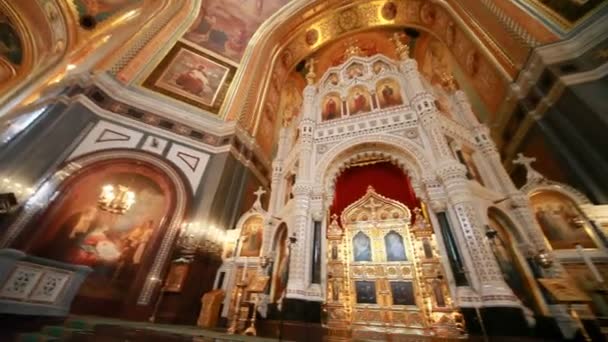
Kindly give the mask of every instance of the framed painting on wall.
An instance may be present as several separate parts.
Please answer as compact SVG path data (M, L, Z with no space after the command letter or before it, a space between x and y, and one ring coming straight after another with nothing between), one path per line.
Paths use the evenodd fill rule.
M187 45L178 42L159 65L144 82L144 86L176 99L204 109L213 113L218 114L236 69L235 67L214 57Z

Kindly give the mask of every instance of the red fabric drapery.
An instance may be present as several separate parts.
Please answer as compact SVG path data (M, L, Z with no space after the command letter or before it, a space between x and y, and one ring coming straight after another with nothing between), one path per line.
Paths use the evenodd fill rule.
M382 162L363 166L356 166L346 169L338 178L336 182L335 194L333 203L330 209L332 216L334 213L340 216L346 207L359 199L366 193L368 186L373 186L376 192L386 197L400 202L406 205L410 210L419 206L419 202L415 194L408 176L398 167L389 162Z

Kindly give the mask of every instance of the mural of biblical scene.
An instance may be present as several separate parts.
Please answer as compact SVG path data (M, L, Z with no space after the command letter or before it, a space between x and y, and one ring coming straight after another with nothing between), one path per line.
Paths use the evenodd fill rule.
M355 262L366 261L372 261L371 245L371 241L369 237L362 232L358 232L353 238L353 254Z
M358 304L377 304L376 295L376 289L374 281L355 281L356 300Z
M263 223L263 217L255 215L247 219L243 225L241 235L241 242L240 256L259 256L262 243Z
M272 284L274 293L273 302L276 302L279 298L283 296L287 285L288 275L288 255L289 251L287 247L287 228L283 225L278 231L274 249L276 250L275 263L275 270Z
M340 118L342 115L342 100L338 94L329 94L323 99L322 114L322 121L326 121Z
M315 53L316 67L315 71L317 75L324 75L327 70L331 67L342 65L346 60L346 47L351 46L357 46L361 51L361 56L368 57L378 54L382 54L392 59L397 59L394 43L390 39L395 31L390 30L385 27L384 28L368 30L349 35L339 39L333 43ZM359 70L351 70L353 77L361 73L363 69ZM376 73L380 72L378 67L371 69ZM348 73L344 74L345 79L349 79Z
M268 155L270 155L273 153L273 149L277 148L276 144L273 144L275 136L275 127L276 113L270 110L269 106L265 106L264 110L260 118L259 125L256 134L256 139L262 151Z
M22 62L23 56L22 44L16 29L8 17L0 14L0 59L6 60L11 64L19 66Z
M347 101L350 115L354 115L371 111L371 98L369 92L363 86L357 86L350 89L347 97Z
M529 308L534 308L534 303L533 295L529 292L529 287L521 270L512 246L514 246L518 243L512 239L507 230L514 231L516 228L491 211L488 217L488 222L489 228L496 231L496 235L490 242L490 246L496 259L505 281L521 301Z
M62 196L43 217L44 230L37 233L28 251L34 255L74 264L86 265L93 268L93 273L89 275L79 295L112 300L121 300L128 291L147 257L153 255L151 246L162 234L158 226L170 219L171 199L170 185L159 172L137 165L126 163L120 165L96 166L94 172L84 174L76 179L62 192ZM133 205L123 214L111 212L98 203L103 189L107 190L112 185L116 197L120 197L120 189L132 192Z
M401 90L399 84L395 80L389 79L378 82L376 90L376 94L379 104L380 108L385 108L403 104L403 101L401 95Z
M98 22L102 22L126 7L142 1L140 0L73 0L73 3L77 10L80 18L86 15L92 15Z
M155 84L156 87L167 90L208 106L213 106L230 70L226 67L186 49L180 49L171 61L169 65L161 75Z
M530 199L535 212L536 218L546 237L553 249L571 249L575 248L575 244L580 244L585 248L593 248L597 247L589 233L590 228L585 219L577 207L574 201L562 194L554 191L540 191L533 194Z
M423 51L424 55L420 57L421 61L420 66L421 73L425 75L430 80L432 84L441 84L441 77L442 73L450 73L451 71L452 59L450 53L444 43L435 38L430 36L427 36L416 42L416 51Z
M594 314L599 317L608 317L608 295L604 290L605 286L599 281L602 280L593 275L593 274L586 264L563 264L566 272L572 281L576 284L578 288L586 293L592 300L589 304ZM595 265L598 270L599 274L604 276L608 274L608 264L594 262Z
M414 294L413 283L410 281L391 281L390 284L393 301L393 305L416 305Z
M292 121L294 119L299 116L301 109L303 100L302 95L306 83L303 78L296 75L291 75L283 86L283 90L280 99L279 111L282 115L283 125L289 125Z
M201 9L198 17L183 38L190 42L217 53L234 61L239 62L253 34L264 21L289 1L287 0L202 0Z
M407 259L402 236L395 232L391 231L384 237L387 261L406 261Z

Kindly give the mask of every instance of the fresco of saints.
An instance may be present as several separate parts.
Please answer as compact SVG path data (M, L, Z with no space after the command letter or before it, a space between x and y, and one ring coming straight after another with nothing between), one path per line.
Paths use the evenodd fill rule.
M205 71L205 65L199 64L190 70L185 72L181 74L176 78L175 83L179 86L184 90L194 95L201 96L203 92L209 92L213 91L208 87L209 82L207 73Z
M353 99L353 112L350 114L355 114L361 112L367 111L368 104L366 98L361 92L357 91Z
M390 107L392 106L399 105L400 101L397 94L396 94L394 89L389 85L385 84L381 92L386 107Z
M323 114L323 119L326 120L330 120L335 119L339 117L338 110L338 105L334 99L330 97L326 102Z

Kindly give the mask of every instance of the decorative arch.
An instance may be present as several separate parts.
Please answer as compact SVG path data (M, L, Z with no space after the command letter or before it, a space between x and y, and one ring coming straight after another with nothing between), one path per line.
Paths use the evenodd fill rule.
M326 152L317 163L316 161L315 179L320 180L323 187L322 190L330 200L335 186L335 182L340 173L348 167L351 163L364 158L368 158L374 156L381 158L385 158L401 168L411 179L414 189L419 190L422 180L426 176L426 172L431 169L431 164L430 159L422 149L414 143L406 139L396 136L381 134L372 134L344 140Z
M163 268L169 259L170 253L178 234L188 206L191 194L187 189L182 175L174 166L155 156L144 152L128 150L108 150L86 155L68 162L41 185L31 198L25 203L24 210L6 232L0 246L8 246L15 242L16 238L22 233L27 224L41 213L41 209L47 206L57 191L69 184L70 180L79 175L82 171L99 163L109 163L115 160L129 160L144 163L157 168L166 175L173 185L175 193L175 204L173 208L173 214L169 220L164 223L165 234L158 246L156 256L152 262L147 275L137 299L137 303L141 305L149 305L158 282L162 277Z
M223 110L222 116L239 120L247 130L255 130L264 99L262 95L270 77L277 77L269 74L263 77L260 65L270 60L274 68L288 70L308 55L335 39L363 28L408 26L428 32L447 45L463 69L483 70L486 75L485 82L490 80L506 90L504 81L513 78L516 72L512 62L508 61L505 56L495 56L489 47L492 43L484 40L473 40L474 33L451 7L448 3L440 2L430 4L435 15L430 16L421 14L420 1L393 2L395 15L383 19L358 13L387 13L381 10L386 1L374 1L370 2L354 1L323 2L319 1L307 2L295 1L286 5L260 27L251 39L233 83L246 86L231 89ZM466 68L468 62L467 54L454 53L460 39L464 42L465 48L481 58L475 60L474 66ZM321 39L316 39L312 44L306 45L306 36L316 32ZM319 33L319 27L333 28L332 34ZM418 10L412 18L406 8L415 6ZM275 49L275 45L280 45L280 49ZM245 94L241 89L248 89ZM341 11L331 11L335 8Z

